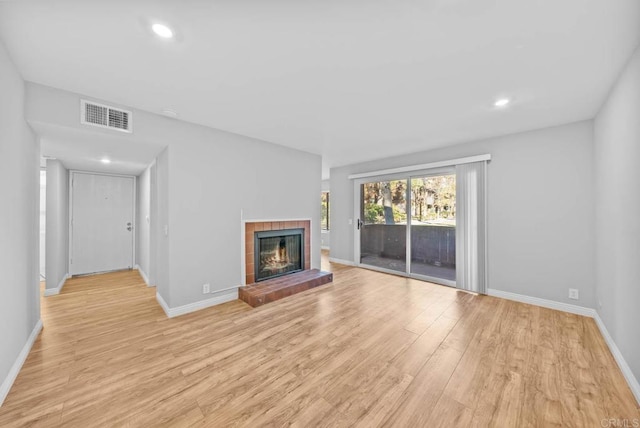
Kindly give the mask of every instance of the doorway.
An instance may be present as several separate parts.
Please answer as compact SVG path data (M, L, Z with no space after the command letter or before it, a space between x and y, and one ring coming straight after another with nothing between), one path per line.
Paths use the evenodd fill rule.
M70 177L71 190L70 237L70 250L69 271L71 275L80 275L134 268L134 253L135 177L80 172L74 171Z
M456 286L456 178L454 168L418 172L409 176L391 176L370 178L356 182L358 219L356 256L359 266L452 286Z

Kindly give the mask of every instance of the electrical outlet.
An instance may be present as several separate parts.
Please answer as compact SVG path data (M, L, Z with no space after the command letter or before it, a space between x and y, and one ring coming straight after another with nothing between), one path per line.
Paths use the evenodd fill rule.
M203 294L209 294L210 292L210 284L206 283L208 284L203 284L202 289Z
M578 300L579 298L579 293L578 289L569 289L569 299Z

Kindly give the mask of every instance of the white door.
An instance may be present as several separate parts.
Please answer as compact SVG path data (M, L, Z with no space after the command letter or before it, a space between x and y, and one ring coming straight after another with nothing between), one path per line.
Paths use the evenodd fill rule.
M134 237L133 229L135 184L134 177L113 176L73 172L71 178L71 239L70 274L76 275L132 268Z

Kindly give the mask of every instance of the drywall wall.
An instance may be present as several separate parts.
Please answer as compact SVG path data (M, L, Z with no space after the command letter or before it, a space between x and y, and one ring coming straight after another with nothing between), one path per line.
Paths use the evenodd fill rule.
M488 258L489 288L588 307L594 307L594 227L592 176L592 122L589 121L453 146L441 149L340 168L331 169L331 207L332 229L331 258L354 261L354 185L346 176L352 174L489 153L493 157L488 167ZM581 298L577 301L568 299L569 287L579 289Z
M143 277L149 284L150 262L150 249L151 219L151 167L150 167L137 177L136 186L137 186L136 193L136 263Z
M297 219L311 219L311 263L313 268L320 268L320 248L319 205L321 166L320 157L291 149L227 133L202 129L204 135L186 136L180 143L169 145L169 169L171 173L169 183L169 211L171 306L181 306L197 300L202 297L202 284L210 283L212 292L241 284L244 275L242 258L243 250L242 220Z
M624 358L629 365L637 381L640 377L640 334L637 327L640 323L640 222L638 221L640 208L640 47L634 54L619 78L606 102L594 121L595 151L594 161L595 169L595 186L593 206L596 210L596 296L597 302L596 309Z
M158 231L154 234L157 239L157 291L170 307L177 307L215 298L221 293L242 283L243 255L242 221L260 219L312 219L311 267L320 268L319 198L321 175L321 157L243 136L188 123L133 109L134 132L130 134L118 133L124 140L164 146L168 149L157 157ZM30 122L77 129L87 129L79 121L80 95L35 84L27 84L27 118ZM211 284L211 293L206 295L201 292L203 283ZM96 100L108 104L109 100Z
M12 369L40 318L39 295L39 147L37 139L25 121L24 116L25 89L23 80L0 41L0 159L2 163L0 170L0 237L0 316L0 405L18 372Z
M152 213L153 218L157 220L156 226L152 228L154 233L152 237L156 244L150 249L156 254L155 286L156 284L158 294L163 297L166 303L171 307L170 294L170 237L168 233L169 217L169 166L168 162L169 152L169 148L165 148L158 156L155 163L156 167L156 182L157 186L153 192L156 202L157 211Z
M47 255L46 266L46 284L47 294L57 294L68 274L69 256L69 172L60 161L49 159L47 163L47 228L46 251Z

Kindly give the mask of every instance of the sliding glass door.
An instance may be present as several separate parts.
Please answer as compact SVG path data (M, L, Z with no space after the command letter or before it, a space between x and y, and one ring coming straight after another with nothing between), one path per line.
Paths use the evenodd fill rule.
M361 188L360 239L360 263L366 265L399 272L407 272L407 227L406 200L407 180L392 180L363 183Z
M452 170L426 171L416 176L395 177L363 182L359 184L360 197L358 226L359 262L361 266L394 273L399 273L448 285L455 285L455 237L456 223L455 216L456 184L455 175Z
M456 257L455 252L455 233L456 227L455 212L456 182L454 174L418 177L411 177L411 224L410 228L411 244L411 260L410 273L422 276L441 279L455 282L456 275L455 268Z

